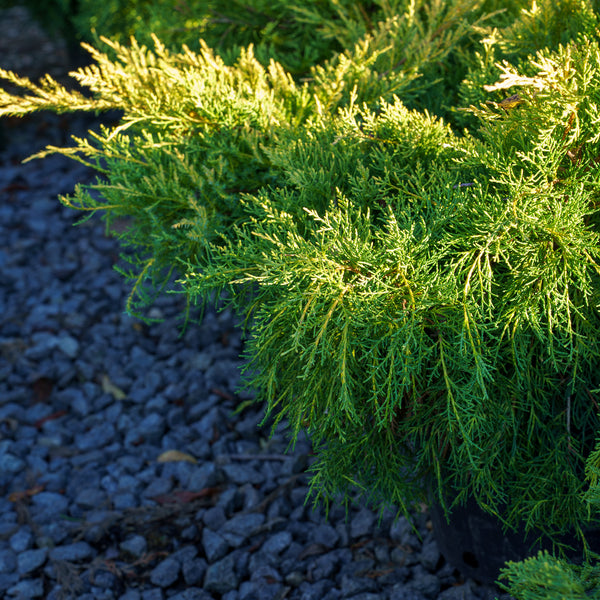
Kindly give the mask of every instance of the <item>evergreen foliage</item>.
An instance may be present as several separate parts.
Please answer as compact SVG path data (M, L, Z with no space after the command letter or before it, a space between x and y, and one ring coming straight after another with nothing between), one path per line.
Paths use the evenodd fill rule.
M87 45L94 63L72 74L91 95L67 90L48 77L36 83L0 69L0 77L24 90L19 96L0 91L0 115L22 115L37 111L123 111L121 123L74 141L73 148L48 147L35 156L61 153L95 167L99 179L60 200L89 217L99 211L109 226L115 218L133 217L133 225L120 233L132 287L128 310L139 315L161 290L184 291L191 303L206 302L224 290L232 305L246 316L248 380L275 421L287 423L292 442L301 430L308 430L316 450L311 488L317 499L348 498L357 486L373 504L392 503L405 511L426 498L430 481L442 504L448 492L457 492L456 503L470 495L509 527L520 524L555 539L568 530L584 539L586 528L599 526L600 418L600 231L598 189L600 162L600 49L597 6L584 0L499 3L479 0L350 2L315 0L304 4L251 2L239 19L255 20L276 11L282 19L273 30L230 23L225 35L211 19L202 21L207 40L177 49L151 34L152 49L133 37L128 44L102 37L103 50ZM507 568L508 590L520 599L535 600L542 589L558 598L580 598L597 584L592 567L577 568L560 559L542 555ZM235 9L215 1L204 4L211 15ZM310 30L303 56L290 53Z
M587 600L600 598L600 572L598 568L590 565L578 566L567 565L565 561L552 556L545 552L539 552L537 556L529 558L519 563L510 562L502 571L501 579L510 579L510 585L501 583L502 588L509 591L517 600L546 600L550 599L573 600Z

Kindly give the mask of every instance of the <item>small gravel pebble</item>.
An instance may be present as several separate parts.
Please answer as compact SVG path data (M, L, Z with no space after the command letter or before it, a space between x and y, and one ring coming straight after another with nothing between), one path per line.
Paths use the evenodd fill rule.
M235 572L235 560L233 555L229 554L224 558L207 567L204 582L204 588L207 592L214 593L224 594L237 588L239 583L238 578Z
M192 559L184 562L182 566L182 570L185 583L188 585L197 585L202 581L206 573L207 563L205 559Z
M0 573L10 573L16 570L17 564L17 557L16 553L12 550L8 549L0 549Z
M53 515L55 518L66 510L69 505L69 499L61 494L53 492L41 492L32 497L32 503L34 508L40 513L48 516Z
M167 558L159 563L150 573L150 579L153 584L162 588L166 588L172 585L178 579L180 568L180 564L172 558Z
M147 548L147 541L143 536L139 535L135 535L121 542L120 546L121 550L125 551L137 558L139 558L146 552Z
M205 591L199 588L189 588L170 597L170 600L213 600L213 597L211 596Z
M33 536L31 531L24 527L18 530L15 534L10 537L9 543L12 550L18 553L22 552L28 549L31 545L33 540Z
M92 557L96 554L94 549L87 542L73 542L75 543L61 545L51 549L49 554L51 560L71 561L69 562L86 560Z
M207 560L212 563L225 556L228 550L229 545L225 539L217 533L212 531L207 527L203 529L202 539L202 543Z
M44 593L43 585L41 580L23 579L7 590L7 596L22 599L38 598L43 597Z
M35 570L44 564L48 555L48 548L42 548L35 550L30 550L22 552L18 555L18 571L21 576Z

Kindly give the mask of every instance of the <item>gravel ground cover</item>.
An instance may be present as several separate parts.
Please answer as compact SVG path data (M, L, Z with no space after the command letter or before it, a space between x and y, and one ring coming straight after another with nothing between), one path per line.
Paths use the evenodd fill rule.
M234 416L233 410L252 393L239 391L242 341L235 314L207 309L202 321L178 337L184 298L178 294L164 295L150 313L165 320L148 326L124 314L127 286L112 268L119 260L118 240L107 235L99 218L73 228L80 215L58 203L57 195L71 192L76 182L90 180L94 174L78 163L57 157L20 164L22 159L49 143L65 144L66 130L84 132L91 124L81 117L65 120L44 116L6 128L7 145L0 157L0 391L0 597L96 600L209 600L340 600L473 600L503 597L495 590L464 579L439 555L425 506L415 517L422 540L415 535L407 521L388 509L382 516L357 502L346 515L342 506L334 506L326 519L323 509L305 503L311 454L310 440L300 440L292 452L281 432L259 427L263 409L253 404Z

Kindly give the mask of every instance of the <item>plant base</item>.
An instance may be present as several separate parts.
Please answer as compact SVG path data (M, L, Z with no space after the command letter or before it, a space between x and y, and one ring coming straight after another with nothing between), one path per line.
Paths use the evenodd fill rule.
M436 541L440 550L448 562L464 575L482 583L494 585L499 576L499 571L507 561L520 561L537 554L539 550L547 550L552 553L552 543L546 540L533 545L537 536L532 534L526 535L524 528L514 531L510 530L504 533L501 522L497 518L482 510L472 497L465 504L454 507L449 515L450 521L446 520L443 508L436 502L431 502L430 511ZM560 537L561 542L569 544L574 550L565 552L569 560L577 564L582 562L583 552L581 544L573 535ZM586 538L593 552L600 552L600 529L589 531Z

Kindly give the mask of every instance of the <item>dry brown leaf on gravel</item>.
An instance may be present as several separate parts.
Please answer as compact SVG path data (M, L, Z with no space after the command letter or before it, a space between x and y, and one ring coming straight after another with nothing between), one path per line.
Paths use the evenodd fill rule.
M159 463L171 462L184 461L192 463L197 464L196 458L189 454L176 450L167 450L158 456L157 461Z
M18 502L22 500L33 496L45 490L45 484L40 484L26 490L19 491L11 493L8 497L10 502Z
M123 400L127 397L125 393L118 387L112 383L108 375L104 374L101 379L101 384L103 392L111 395L117 400Z
M160 505L177 503L180 504L186 504L202 498L207 498L219 494L222 490L221 488L213 487L214 488L209 487L196 492L185 490L176 490L168 494L152 497L152 499Z

